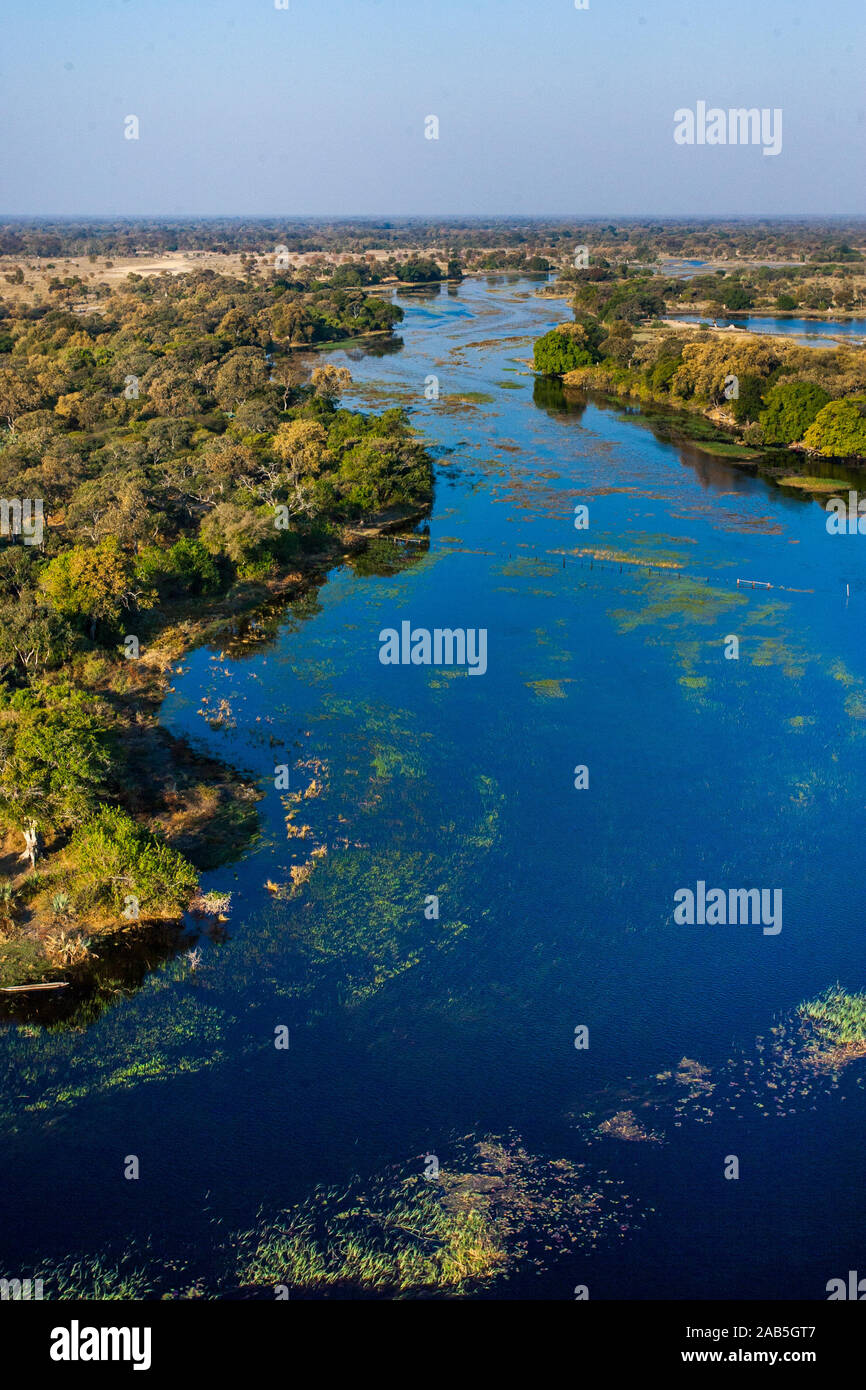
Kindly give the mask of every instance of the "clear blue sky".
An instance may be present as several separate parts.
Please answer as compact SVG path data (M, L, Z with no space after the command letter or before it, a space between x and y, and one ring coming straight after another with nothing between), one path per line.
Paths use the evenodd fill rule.
M592 0L586 12L566 0L290 0L287 12L263 0L5 0L0 74L0 212L8 214L306 215L465 214L838 214L866 212L866 4L860 0ZM672 140L674 110L703 99L711 105L783 108L783 150L775 159L752 147L679 147ZM123 119L132 113L140 119L140 140L123 139ZM424 139L424 118L434 113L440 120L440 140Z

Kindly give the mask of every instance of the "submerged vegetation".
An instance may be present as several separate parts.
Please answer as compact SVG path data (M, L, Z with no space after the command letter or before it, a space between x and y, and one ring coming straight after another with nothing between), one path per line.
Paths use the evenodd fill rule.
M157 1298L218 1297L225 1292L270 1298L468 1296L507 1278L519 1268L541 1270L574 1251L590 1252L598 1241L624 1236L636 1221L632 1203L612 1179L563 1158L550 1160L528 1153L516 1135L467 1137L450 1145L447 1156L426 1155L365 1180L354 1178L343 1187L317 1188L305 1199L276 1216L261 1216L253 1228L233 1235L212 1251L210 1272L159 1259L150 1247L112 1260L109 1256L77 1257L37 1269L48 1299Z
M627 1090L617 1089L615 1106L599 1098L600 1109L611 1111L599 1124L597 1112L585 1110L576 1118L589 1143L604 1138L663 1143L686 1122L705 1125L730 1115L742 1117L751 1111L779 1119L814 1106L819 1092L838 1088L841 1069L866 1056L866 993L850 993L838 983L815 998L804 1002L771 1028L768 1036L755 1039L753 1055L736 1055L715 1070L685 1056L674 1068L631 1083ZM623 1098L630 1100L629 1108L623 1108Z

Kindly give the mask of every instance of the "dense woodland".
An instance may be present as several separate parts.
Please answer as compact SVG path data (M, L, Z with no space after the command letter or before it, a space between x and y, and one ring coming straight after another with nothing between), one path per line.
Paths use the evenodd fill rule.
M510 250L567 255L574 243L614 248L619 256L640 261L664 257L716 259L784 259L827 262L863 256L864 226L854 219L796 219L662 220L585 218L469 218L438 221L417 218L320 220L226 219L185 220L116 219L97 222L80 220L22 219L0 223L0 256L126 255L186 250L267 255L280 243L294 253L318 252L359 254L382 250L399 256L400 251L453 246L458 252L478 254Z
M136 696L148 648L178 615L245 589L260 595L269 582L341 549L347 524L373 520L385 510L411 515L431 500L431 461L399 408L372 417L339 406L349 372L298 354L300 349L365 333L389 333L403 315L397 307L356 290L310 289L279 275L242 281L207 270L192 275L130 276L81 312L59 303L3 303L0 315L0 493L23 504L21 517L9 509L0 548L0 814L7 831L6 871L22 847L33 872L14 867L0 890L0 975L41 974L48 964L69 967L87 956L93 931L178 912L195 890L197 875L188 860L158 833L159 821L140 813L151 770L141 746ZM35 911L52 928L37 937L25 930ZM45 524L34 524L35 503L41 503Z

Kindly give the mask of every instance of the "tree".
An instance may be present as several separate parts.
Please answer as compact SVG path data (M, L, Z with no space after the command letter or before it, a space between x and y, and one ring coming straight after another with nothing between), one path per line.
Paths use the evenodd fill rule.
M146 395L148 404L155 413L161 416L174 417L192 416L199 412L199 404L195 394L193 378L173 362L160 363L147 372L141 383L141 388Z
M150 504L150 490L147 478L142 469L116 470L84 483L74 493L67 510L66 524L71 532L86 535L94 544L112 535L124 543L143 539L154 532L154 519Z
M75 546L55 557L40 576L40 586L54 609L63 616L85 623L89 628L91 637L95 637L97 627L101 624L114 627L123 610L134 605L141 609L152 605L154 595L136 588L132 567L115 537L110 536L95 547Z
M551 331L534 343L534 361L536 370L548 375L561 375L578 367L592 365L595 359L594 355L580 338L558 328Z
M764 404L762 393L764 383L761 377L754 374L747 373L739 376L737 384L738 394L730 400L731 409L735 419L738 423L751 423L758 420Z
M215 394L220 407L229 412L267 385L266 365L262 352L252 348L240 348L229 355L217 371L215 381Z
M26 835L27 828L64 827L78 823L95 807L98 795L105 791L105 778L111 762L107 741L109 727L88 693L64 683L25 691L12 697L0 727L0 813L8 824L15 825Z
M14 675L31 677L42 668L56 665L69 655L75 644L75 636L66 620L46 605L37 601L36 594L31 587L22 588L16 600L0 599L0 676Z
M398 269L399 278L407 282L425 282L442 280L442 273L438 264L430 258L414 257L401 265Z
M211 555L225 555L240 571L267 552L279 534L276 530L273 509L247 506L228 501L218 503L202 522L199 533L200 540Z
M6 366L0 366L0 416L4 417L10 432L15 434L18 417L35 408L39 404L40 396L39 388L31 373Z
M764 432L765 443L785 445L802 440L807 430L830 399L829 393L815 383L803 381L781 381L771 388L765 398L765 407L758 417Z
M346 389L351 385L352 381L351 373L348 368L337 366L331 363L326 363L320 367L314 368L311 375L311 381L316 395L329 401L333 401Z
M289 357L278 357L273 364L271 371L271 381L280 388L282 395L282 408L284 412L288 409L290 399L298 389L302 380L301 372L297 364Z
M631 359L634 348L633 330L631 324L624 320L617 320L611 325L609 335L599 345L599 351L602 357L611 359L619 366L627 366Z
M750 309L753 304L752 296L744 286L738 283L733 283L722 291L722 300L727 310L736 312Z
M856 395L843 400L830 401L819 412L811 426L806 431L803 441L808 449L828 457L866 457L866 395Z
M280 425L273 440L273 451L285 467L286 481L290 490L290 511L312 513L312 495L310 484L329 460L326 431L319 422L308 420L296 420Z
M212 555L200 540L182 536L168 551L156 546L145 547L136 557L135 568L135 578L148 588L155 584L165 593L178 592L185 594L208 594L217 591L220 586L220 575Z

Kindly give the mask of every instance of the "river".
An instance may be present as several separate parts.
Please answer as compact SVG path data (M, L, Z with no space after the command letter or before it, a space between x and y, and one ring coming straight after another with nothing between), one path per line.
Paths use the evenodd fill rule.
M775 1109L770 1094L721 1084L681 1112L640 1103L686 1057L717 1077L801 1002L835 982L863 988L866 887L860 867L866 746L866 541L827 534L823 509L686 444L674 445L624 406L572 398L531 375L531 342L567 313L528 278L498 276L402 295L401 346L328 353L355 377L347 403L375 409L403 403L435 449L437 479L433 513L409 546L381 544L268 622L185 658L161 713L165 727L252 774L262 787L261 834L242 860L207 873L204 887L233 894L225 930L201 935L196 970L181 955L163 961L75 1028L8 1027L0 1038L6 1082L1 1262L12 1273L34 1259L150 1241L162 1260L187 1260L206 1275L215 1222L232 1231L327 1184L432 1153L446 1155L453 1135L515 1132L544 1161L566 1157L621 1184L641 1219L623 1237L516 1274L488 1296L568 1299L579 1282L596 1298L823 1298L826 1281L862 1264L863 1064ZM380 663L379 632L409 619L414 627L487 629L487 672L476 677L451 668ZM783 927L676 925L674 893L697 882L783 890ZM598 1137L599 1121L619 1108L666 1132L666 1144ZM124 1160L138 1155L141 1179L124 1181ZM723 1177L728 1156L739 1156L740 1180ZM214 728L206 715L224 701L230 713ZM291 1047L274 1049L274 1028L286 1026ZM579 505L588 506L589 528L574 529ZM575 767L587 767L589 787L575 789ZM739 659L724 657L730 636L739 637ZM291 864L306 881L291 895Z
M814 347L829 347L838 346L832 340L836 338L854 338L854 345L859 346L866 337L866 318L856 318L839 320L789 316L763 316L743 314L732 317L723 317L716 320L717 326L721 328L733 327L757 334L793 336L799 344ZM698 315L677 315L671 316L679 322L695 324L710 321Z

